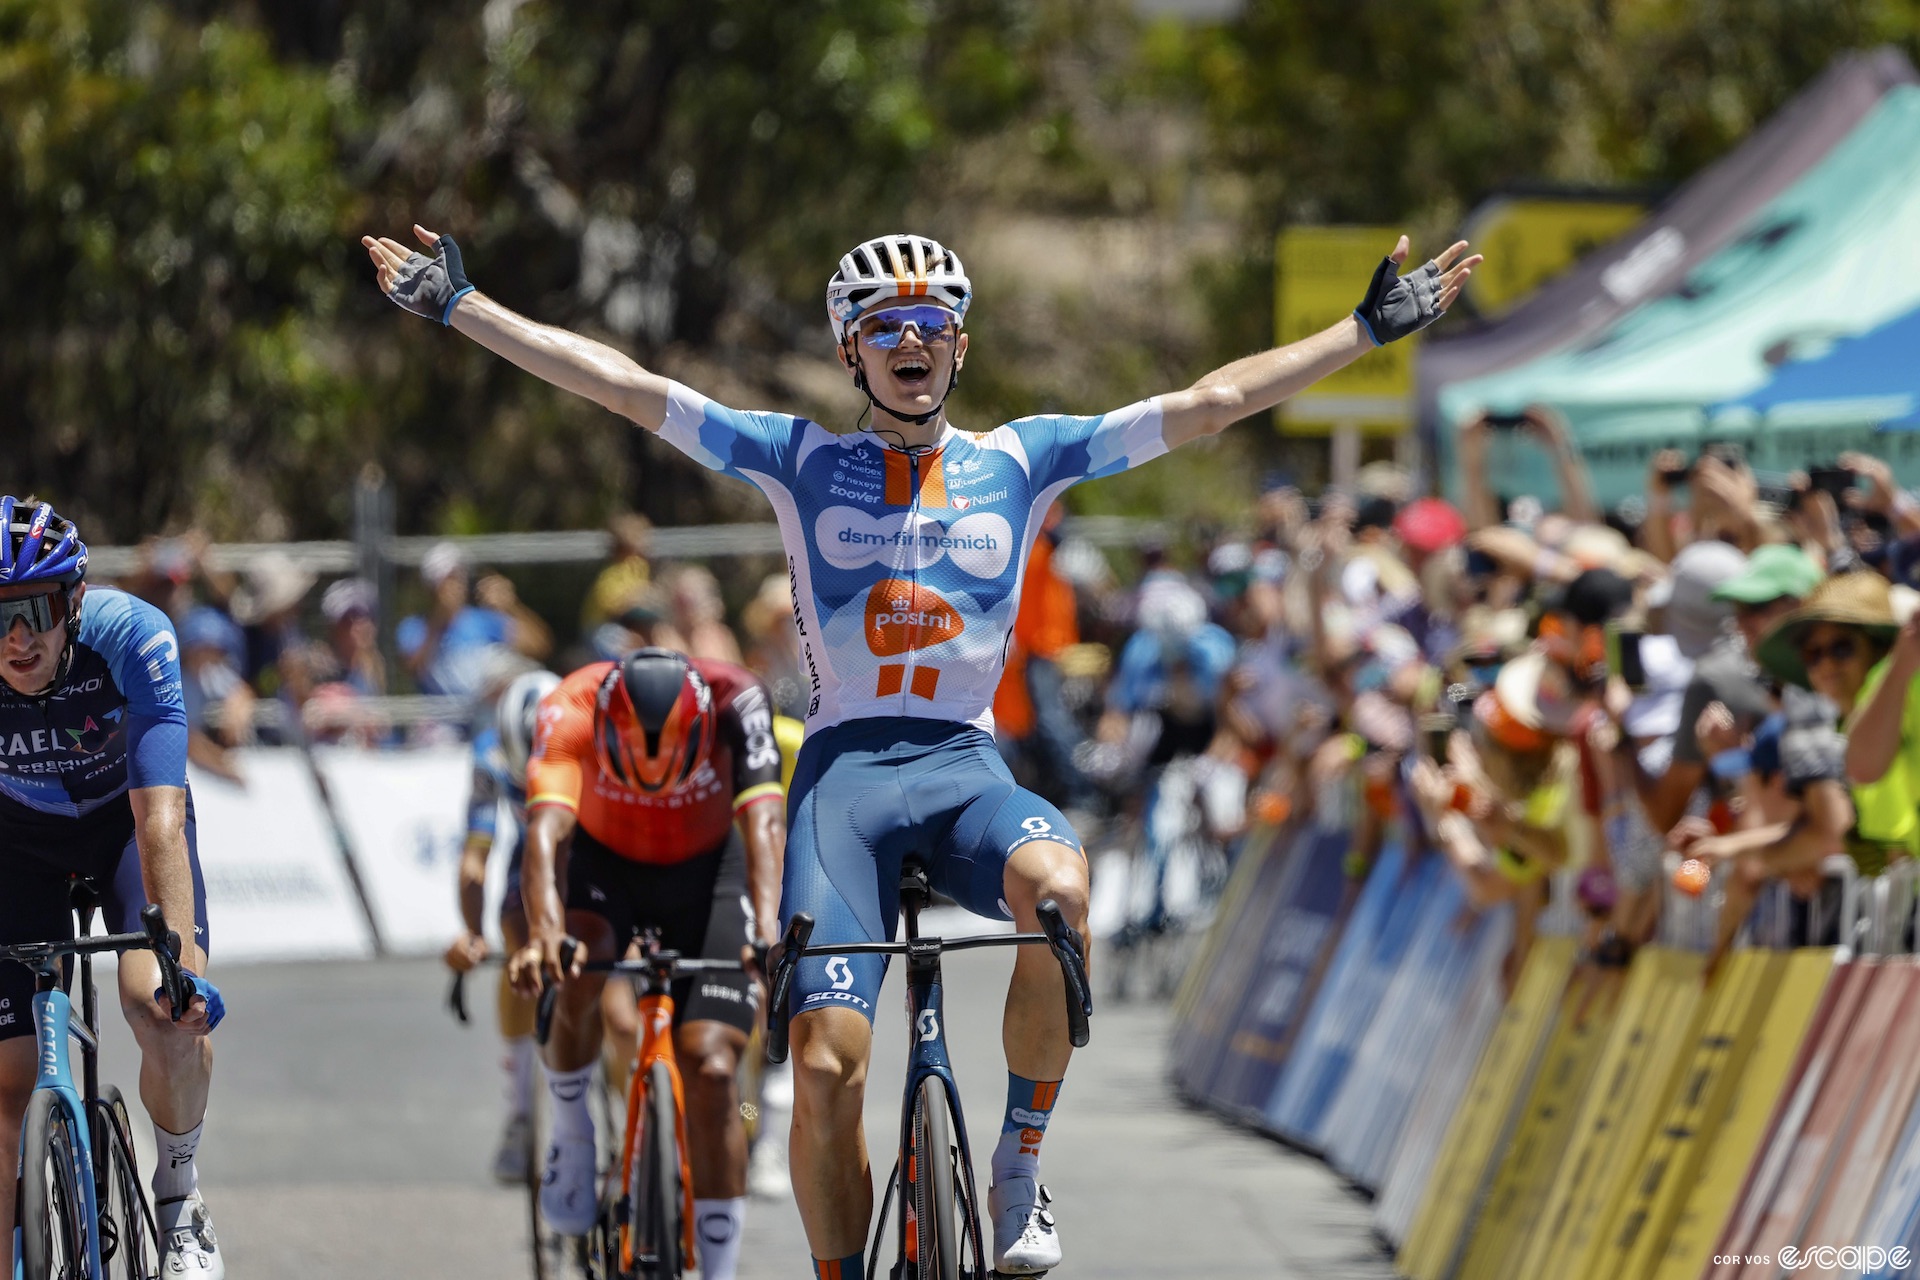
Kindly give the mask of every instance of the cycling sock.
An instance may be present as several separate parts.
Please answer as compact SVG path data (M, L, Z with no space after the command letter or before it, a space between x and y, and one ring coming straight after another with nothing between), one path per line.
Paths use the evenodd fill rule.
M507 1101L509 1116L522 1119L530 1114L533 1100L535 1052L532 1036L507 1037L505 1065L509 1077Z
M1039 1149L1060 1089L1061 1081L1033 1081L1009 1072L1008 1098L1001 1136L991 1158L991 1184L1000 1185L1010 1178L1023 1176L1038 1179Z
M813 1259L816 1280L865 1280L864 1261L861 1254L857 1253L848 1257L834 1260Z
M746 1196L726 1199L696 1199L694 1203L695 1231L702 1280L735 1280L747 1202Z
M577 1070L561 1071L544 1068L552 1103L551 1127L554 1139L569 1141L593 1140L594 1132L593 1123L588 1104L588 1092L594 1067L590 1064Z
M154 1124L156 1154L151 1184L156 1202L177 1199L190 1195L197 1189L196 1155L205 1121L183 1134L174 1134Z

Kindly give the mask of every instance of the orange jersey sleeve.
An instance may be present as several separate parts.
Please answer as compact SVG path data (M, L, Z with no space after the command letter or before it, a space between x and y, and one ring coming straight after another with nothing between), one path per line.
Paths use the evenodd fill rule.
M612 664L601 661L570 674L559 687L542 700L528 768L528 810L544 804L556 804L578 812L586 783L598 770L592 744L594 702L599 685Z

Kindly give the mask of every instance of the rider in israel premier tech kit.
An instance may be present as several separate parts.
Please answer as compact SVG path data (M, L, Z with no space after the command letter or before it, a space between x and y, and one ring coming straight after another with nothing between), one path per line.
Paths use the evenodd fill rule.
M897 921L899 867L906 854L922 858L935 887L975 912L1037 931L1036 904L1051 897L1084 934L1089 877L1078 839L1055 807L1016 785L992 745L990 704L1001 673L1026 559L1043 514L1069 485L1118 473L1275 405L1375 348L1425 327L1448 307L1480 259L1463 242L1403 277L1404 237L1375 272L1356 311L1315 336L1226 365L1188 388L1095 416L1040 415L976 434L950 425L943 408L968 355L963 325L973 291L956 254L912 233L877 237L848 252L827 285L827 309L840 360L872 406L871 426L841 434L788 414L728 409L595 341L524 318L472 289L453 239L414 227L425 254L390 239L363 238L381 288L401 307L452 327L532 374L631 419L706 466L755 485L773 505L787 556L812 696L789 805L781 919L806 910L818 920L813 945L889 937ZM791 1008L796 1097L790 1157L796 1197L819 1277L859 1280L874 1197L861 1118L873 1010L885 965L876 957L827 955L799 965ZM1061 1245L1038 1173L1038 1152L1071 1054L1056 962L1045 950L1024 948L1017 957L1003 1022L1009 1094L988 1197L996 1271L1037 1276L1060 1264Z
M213 1049L207 1037L225 1012L219 993L205 978L208 940L205 892L197 854L195 816L186 776L187 730L175 633L164 613L121 591L84 584L88 553L74 525L49 506L0 496L0 944L72 938L69 881L78 874L95 883L107 932L140 932L139 910L156 901L181 939L181 961L197 992L177 1024L160 986L158 962L150 952L129 951L117 965L121 1006L141 1051L140 1097L155 1126L156 1157L152 1183L165 1279L221 1280L225 1268L198 1183L195 1159L209 1092ZM37 1045L29 1014L36 976L24 965L0 964L0 1198L0 1261L12 1250L20 1129L37 1073Z

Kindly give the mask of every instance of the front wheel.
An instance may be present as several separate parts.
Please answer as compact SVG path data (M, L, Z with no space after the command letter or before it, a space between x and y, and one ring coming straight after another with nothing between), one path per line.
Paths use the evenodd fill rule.
M628 1214L631 1250L635 1273L646 1280L680 1280L684 1267L684 1203L675 1094L670 1070L664 1062L655 1062L648 1071L641 1133L629 1185Z
M44 1090L33 1092L23 1126L22 1163L18 1195L18 1214L24 1276L52 1280L79 1280L89 1272L84 1192L80 1180L80 1154L73 1125L55 1093Z
M962 1224L955 1184L955 1155L949 1132L949 1114L944 1086L937 1078L923 1080L916 1095L903 1198L902 1226L906 1256L914 1266L914 1280L959 1280Z
M131 1125L125 1102L117 1086L107 1085L92 1110L97 1183L96 1196L100 1211L100 1245L104 1275L110 1280L152 1280L159 1275L159 1250L156 1226L138 1171L131 1138Z

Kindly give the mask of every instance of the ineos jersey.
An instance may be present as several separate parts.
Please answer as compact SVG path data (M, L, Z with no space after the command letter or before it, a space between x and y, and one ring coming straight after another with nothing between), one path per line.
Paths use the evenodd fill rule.
M577 811L579 825L597 842L623 857L643 863L672 864L715 851L727 840L736 813L754 803L779 801L785 793L780 783L781 755L773 733L772 703L765 687L749 670L728 663L694 658L692 664L711 689L717 731L707 758L682 785L656 793L630 787L601 770L593 742L595 707L601 688L616 664L599 662L574 672L541 701L528 773L528 809L557 804Z
M86 592L72 660L64 678L50 694L27 698L0 684L0 845L88 844L88 829L98 825L104 842L129 821L124 795L131 788L186 785L187 727L175 634L167 616L141 600L114 589L92 587Z
M768 497L778 518L788 559L807 681L807 731L858 718L904 716L965 722L991 730L991 703L1005 660L1024 570L1041 517L1071 484L1120 472L1166 453L1159 400L1147 400L1095 418L1052 415L1024 418L977 436L948 426L935 447L918 455L887 446L870 431L838 436L815 423L786 414L730 410L677 383L671 384L661 437L707 467L752 483Z

